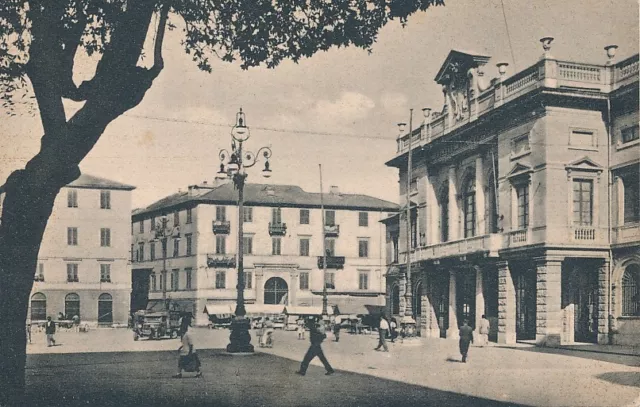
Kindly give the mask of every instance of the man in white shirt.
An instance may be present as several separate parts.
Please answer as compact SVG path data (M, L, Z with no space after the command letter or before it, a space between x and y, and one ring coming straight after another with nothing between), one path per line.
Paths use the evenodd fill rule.
M384 352L388 352L388 348L386 342L386 335L389 329L389 324L387 320L383 314L380 319L379 330L378 328L379 334L379 341L378 346L373 350L379 350L381 346L382 347L384 348Z

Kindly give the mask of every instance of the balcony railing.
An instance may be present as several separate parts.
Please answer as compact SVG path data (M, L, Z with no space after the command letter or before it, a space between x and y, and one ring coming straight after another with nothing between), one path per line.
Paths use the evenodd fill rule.
M325 224L324 229L325 236L330 237L335 237L339 236L340 230L340 229L339 225L326 225Z
M411 253L411 261L432 260L449 257L464 256L475 254L482 254L491 257L497 257L498 253L502 245L500 234L490 234L454 241L441 243L420 248L417 249ZM404 253L403 260L406 261L406 253Z
M327 269L343 269L344 267L345 261L345 257L343 256L327 256L326 259ZM323 268L323 260L324 256L318 256L318 268L321 269Z
M287 227L286 223L271 223L270 221L269 226L269 234L272 236L282 236L286 235Z
M616 227L613 230L612 243L617 245L621 244L636 243L640 240L640 222L635 222Z
M597 237L596 234L596 228L589 226L579 226L577 227L573 227L573 240L578 241L595 241Z
M214 220L212 223L212 229L214 234L229 234L230 232L230 221L222 220Z
M522 229L509 232L508 235L509 247L517 246L527 244L529 237L528 229Z
M216 254L208 254L207 257L207 266L211 268L236 268L236 260L235 256L227 256Z
M525 94L540 88L572 89L578 91L582 88L590 92L596 91L608 92L638 81L639 63L638 55L635 55L611 66L586 64L568 61L559 61L551 59L544 59L503 81L497 80L493 81L491 87L477 96L478 106L474 116L478 117L505 103L510 102ZM422 127L414 130L411 141L412 148L419 148L422 144L432 142L445 134L470 122L471 116L459 121L452 121L450 116L454 113L444 108L443 113L434 113L427 132ZM409 142L409 133L397 140L397 153L402 154L408 150ZM471 106L475 106L473 101L469 101Z

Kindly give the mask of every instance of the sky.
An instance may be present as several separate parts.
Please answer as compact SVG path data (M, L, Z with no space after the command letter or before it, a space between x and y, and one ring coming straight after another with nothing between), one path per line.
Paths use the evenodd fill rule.
M409 109L414 108L414 127L420 124L423 106L440 111L443 105L442 88L434 82L435 75L451 49L475 51L492 57L484 71L489 79L497 75L496 63L507 61L509 76L535 63L543 53L539 38L554 36L551 52L558 59L604 64L606 57L603 46L618 44L617 61L638 53L638 2L631 0L604 1L582 0L504 0L504 14L500 1L448 0L446 5L413 15L404 29L396 20L382 29L371 54L359 49L332 49L296 63L286 61L275 69L255 68L245 71L237 64L214 60L212 74L199 71L180 45L181 30L169 31L164 44L165 67L140 105L111 123L97 144L81 164L82 172L136 186L133 195L133 207L143 207L165 196L206 180L212 182L219 167L218 150L230 148L230 133L238 108L243 107L252 135L243 148L256 152L261 146L270 146L273 152L270 164L274 174L268 181L261 177L262 163L248 170L248 182L298 185L310 192L320 191L319 163L321 164L324 190L335 184L344 193L358 193L398 202L398 171L383 164L396 153L397 122L409 122ZM38 117L21 112L12 118L0 113L0 183L14 170L20 168L38 151L42 129ZM78 57L75 81L86 79L91 75L91 61ZM67 103L69 113L78 108L72 103Z

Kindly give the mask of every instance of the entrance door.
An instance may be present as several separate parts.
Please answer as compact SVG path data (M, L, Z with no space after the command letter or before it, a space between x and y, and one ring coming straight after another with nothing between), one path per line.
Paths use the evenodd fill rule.
M280 304L288 293L288 286L285 280L281 278L277 277L272 277L266 281L264 288L264 304Z
M448 312L449 310L449 272L436 272L431 275L432 278L428 279L430 283L432 305L436 315L441 338L446 338L446 332L448 328L449 318Z
M101 325L111 325L113 322L113 304L111 294L104 293L99 296L98 303L98 323Z
M457 318L459 325L466 319L469 325L475 329L475 280L476 278L475 271L469 270L462 270L457 273L456 280L457 285L456 290Z
M582 268L582 270L577 270L574 274L575 282L574 297L575 301L574 314L574 330L576 342L586 342L597 343L597 333L598 323L597 318L598 300L597 273Z
M516 340L528 340L535 339L536 331L536 275L534 270L526 270L516 274L514 283L516 292Z

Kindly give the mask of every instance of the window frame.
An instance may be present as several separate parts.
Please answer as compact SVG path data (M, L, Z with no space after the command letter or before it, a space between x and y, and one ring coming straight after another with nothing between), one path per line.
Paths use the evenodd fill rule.
M67 227L67 245L70 246L78 246L78 227Z
M185 233L186 251L186 256L190 256L193 255L193 235L190 233L186 234Z
M186 211L186 219L185 223L187 224L191 224L193 221L193 217L192 208L187 208Z
M370 271L360 270L359 273L359 282L358 289L361 290L369 290L369 283Z
M300 272L299 277L299 290L309 290L310 284L310 273L308 272Z
M361 258L369 258L369 238L358 238L358 257Z
M271 215L271 221L273 225L278 225L282 224L282 208L278 207L276 208L272 208Z
M329 289L335 290L336 289L335 280L335 272L331 272L327 271L328 272L324 273L324 278L323 278L326 288Z
M243 235L243 255L253 255L253 235Z
M275 256L279 256L282 255L282 238L278 237L272 237L272 248L271 255Z
M336 211L334 210L325 210L325 213L324 226L336 226ZM329 220L329 218L332 218L332 221ZM328 215L331 214L331 216Z
M309 257L310 255L310 240L312 240L308 237L300 237L299 240L299 256L304 257ZM303 246L303 242L304 240L305 244Z
M67 282L79 282L79 270L78 263L68 262L66 263L67 275Z
M100 231L101 236L100 237L100 243L101 247L111 247L111 229L109 228L101 228Z
M180 257L180 244L179 246L180 240L181 239L173 237L173 253L172 257L175 258Z
M328 253L328 256L332 257L336 257L335 244L335 238L325 238L325 248Z
M112 209L111 204L111 191L109 190L101 190L100 193L100 209L108 209L106 210Z
M103 283L111 283L111 264L107 263L101 263L100 266L100 282Z
M69 188L67 192L67 207L70 208L78 208L78 197L77 190L73 188Z
M243 222L246 223L253 223L253 207L244 206L243 209Z
M476 191L475 178L469 178L463 185L462 201L463 219L463 235L465 239L475 237L477 232L477 206Z
M226 222L226 206L222 205L216 205L216 211L215 220L218 221L222 222Z
M571 183L571 192L572 196L570 209L572 214L571 218L571 222L574 227L592 227L596 225L595 220L595 207L594 203L595 191L594 192L595 185L594 180L588 177L578 177L580 176L572 178ZM589 196L588 207L589 205L588 211L589 219L587 224L583 219L583 204L588 202L582 200L584 192L588 192ZM585 191L581 188L579 188L579 199L576 201L576 189L575 191L576 184L581 185L589 185L589 191ZM576 222L576 213L575 206L577 202L579 205L579 218Z
M253 275L252 271L244 271L244 284L245 282L244 289L247 290L252 290L253 285L252 282Z
M224 270L216 270L215 277L215 289L226 289L226 271Z
M300 209L299 214L299 224L302 225L309 225L310 223L310 210L308 209Z
M215 254L221 255L227 254L226 251L226 236L224 235L216 235L216 241Z
M634 263L627 264L622 274L620 282L620 316L625 317L640 317L640 264Z
M359 222L358 220L359 226L360 227L369 227L369 213L367 212L362 212L362 211L358 213L359 218Z
M193 290L193 268L189 267L184 268L185 274L185 290Z

